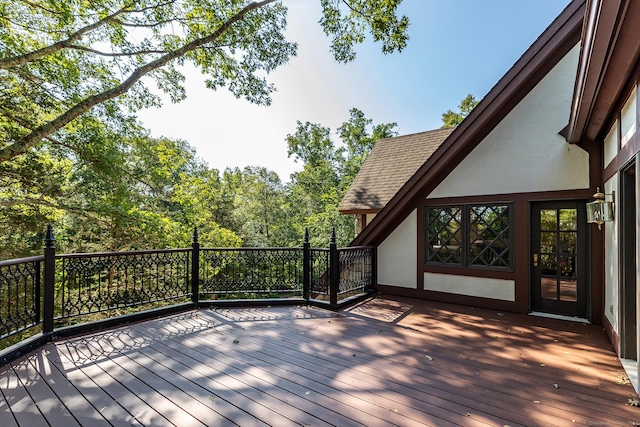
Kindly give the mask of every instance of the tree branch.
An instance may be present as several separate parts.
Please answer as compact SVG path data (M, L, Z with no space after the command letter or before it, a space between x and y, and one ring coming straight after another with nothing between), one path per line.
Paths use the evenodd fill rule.
M10 57L0 60L0 69L8 69L31 62L37 59L68 47L70 43L72 43L80 39L83 35L100 27L126 11L127 10L123 8L91 24L80 29L71 35L66 39L34 51L22 55Z
M40 9L53 15L57 14L55 13L57 12L44 6L39 4L34 3L30 1L25 0L21 0L19 1L35 9Z
M355 8L351 5L349 1L345 0L342 0L342 3L346 5L351 11L360 15L365 18L369 18L368 17L365 13L360 10Z
M0 207L9 207L25 205L29 206L34 205L44 206L56 209L65 210L63 211L73 212L79 216L86 218L104 225L105 226L111 226L110 221L99 217L99 216L88 211L83 207L75 207L56 203L41 199L27 198L23 199L14 199L10 200L8 199L0 200Z
M149 54L166 54L168 51L160 50L145 50L129 52L117 52L113 53L103 52L97 50L82 46L76 45L67 45L68 48L77 50L84 51L95 54L100 56L111 57L120 57L125 56L125 57L138 55Z
M65 39L37 50L21 55L0 59L0 69L6 69L11 68L31 62L37 59L63 49L68 48L72 48L71 44L81 39L86 34L106 24L106 23L115 21L118 16L123 14L140 13L156 8L163 7L175 3L175 0L167 0L167 1L137 9L129 9L129 4L97 21L78 30ZM24 0L23 2L33 7L40 7ZM51 13L56 13L47 9L43 9Z
M264 0L260 2L253 2L243 8L223 24L213 33L205 37L197 39L133 71L129 77L118 86L87 98L75 105L65 112L54 119L40 126L17 141L0 149L0 162L8 161L26 152L44 138L60 129L96 105L124 94L138 81L148 73L162 67L171 61L221 37L233 24L243 19L246 14L274 2L275 0Z

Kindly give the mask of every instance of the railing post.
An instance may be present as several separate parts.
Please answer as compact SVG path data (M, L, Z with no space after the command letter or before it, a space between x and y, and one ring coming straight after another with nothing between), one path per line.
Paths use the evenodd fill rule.
M54 314L54 298L55 276L55 240L51 224L48 224L45 238L44 261L44 292L43 315L43 334L50 334L53 332Z
M330 260L330 280L329 284L330 302L330 307L334 309L337 308L338 296L339 284L340 280L339 257L339 253L337 247L335 229L335 227L332 231L330 247L329 246L330 252L329 256Z
M303 297L305 301L309 301L310 286L311 272L311 255L309 237L309 232L307 227L305 231L303 246Z
M200 246L199 242L198 237L197 227L194 227L192 246L191 281L191 285L192 301L194 305L194 308L198 308L199 298L199 270Z

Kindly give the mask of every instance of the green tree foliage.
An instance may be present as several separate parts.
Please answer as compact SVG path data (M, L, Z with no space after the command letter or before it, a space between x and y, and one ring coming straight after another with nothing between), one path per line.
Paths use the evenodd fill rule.
M398 135L394 128L398 128L396 122L374 125L372 120L365 118L364 113L356 108L350 109L350 117L349 121L343 123L338 129L338 133L343 145L339 150L339 155L342 159L341 172L341 188L346 192L359 171L367 156L372 149L377 140Z
M222 208L220 204L221 184L217 171L210 169L195 157L193 149L185 142L150 138L143 131L134 137L124 140L115 134L112 141L105 139L103 145L111 147L93 162L76 157L71 161L67 152L36 150L11 162L0 164L2 187L0 206L0 235L3 240L0 250L3 259L41 252L43 227L49 222L55 226L58 250L68 252L144 249L186 246L190 244L193 227L199 227L201 244L213 246L238 246L242 240L233 232L220 226L215 219ZM28 164L23 170L17 167L23 163Z
M296 55L296 44L285 39L287 11L284 1L208 0L64 0L0 0L0 253L3 259L40 252L43 227L48 221L55 225L59 251L118 250L188 245L193 227L199 227L201 242L206 245L238 245L243 243L236 230L255 244L292 241L273 224L289 220L269 220L269 227L253 227L248 234L236 193L252 194L252 187L263 185L275 194L284 191L272 176L255 170L243 172L225 171L222 177L199 162L186 142L150 138L135 120L135 112L141 108L162 105L153 84L175 103L185 98L181 66L189 61L205 74L207 86L214 90L226 88L236 96L258 104L269 105L274 88L264 76ZM354 47L368 33L381 43L384 54L406 47L408 18L397 16L398 0L320 0L324 14L320 24L332 40L334 59L345 62L354 59ZM258 237L255 230L259 230L269 238Z
M337 207L373 146L378 139L396 136L396 123L373 125L371 119L366 119L362 111L354 108L350 110L350 119L342 124L336 131L341 140L339 147L332 141L330 129L317 124L298 122L296 132L287 136L288 154L304 164L303 170L293 174L289 190L289 208L296 219L292 225L301 236L308 227L314 245L327 246L332 228L335 228L341 246L347 245L355 235L353 217L340 214Z
M475 99L473 95L469 94L459 103L458 107L458 111L456 112L449 110L442 114L442 118L443 128L456 126L460 124L475 107L479 102Z
M179 66L190 61L205 74L207 86L213 90L226 86L236 97L243 97L253 103L269 105L274 87L264 78L265 74L286 63L296 52L296 44L285 39L287 10L283 2L274 0L251 2L243 0L72 0L58 1L33 0L0 0L0 79L3 88L0 94L0 162L8 161L26 153L44 141L63 141L73 134L86 135L87 122L126 121L127 111L135 111L141 107L158 106L161 102L144 83L143 77L148 77L175 102L186 98ZM384 53L402 50L406 46L408 21L406 17L397 17L398 0L321 0L323 16L320 22L326 34L332 37L332 49L336 60L346 62L355 58L354 45L363 41L365 32L371 33L375 41L381 42Z
M115 251L189 246L194 228L198 228L201 245L212 247L261 246L300 246L306 227L310 232L313 245L326 247L334 227L342 247L349 243L354 233L353 218L339 213L336 208L376 140L395 135L395 122L375 126L359 109L352 109L348 120L338 128L339 143L335 143L330 129L317 124L299 122L295 133L287 136L289 154L303 164L302 170L293 174L289 184L284 185L276 174L262 167L226 169L221 175L197 158L193 149L185 141L148 137L144 130L132 126L123 136L106 128L99 134L100 143L92 142L83 151L61 145L44 146L10 162L0 163L1 194L0 201L0 258L5 259L41 253L44 225L51 222L55 227L58 251L67 252Z
M284 207L286 194L284 186L277 174L262 167L246 167L242 172L235 170L241 179L236 189L233 216L238 227L238 232L243 240L245 246L264 247L296 246L300 245L302 236L292 236L290 225L287 219L288 212Z

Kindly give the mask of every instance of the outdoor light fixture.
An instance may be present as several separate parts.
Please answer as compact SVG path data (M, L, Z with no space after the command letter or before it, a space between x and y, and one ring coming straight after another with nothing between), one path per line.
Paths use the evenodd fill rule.
M612 201L606 201L605 199L606 195L600 191L600 187L597 187L596 192L593 196L594 201L586 203L587 217L587 223L596 223L601 230L601 225L605 222L609 222L613 221L613 204L615 200L615 192L611 193Z

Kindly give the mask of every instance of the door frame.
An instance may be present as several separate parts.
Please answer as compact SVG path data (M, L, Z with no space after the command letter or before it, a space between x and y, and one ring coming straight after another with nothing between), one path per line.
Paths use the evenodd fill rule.
M619 187L620 193L618 206L619 226L617 231L619 236L619 292L620 306L619 315L620 329L619 333L620 343L620 358L637 360L638 353L637 308L637 276L636 265L638 257L637 237L637 206L638 184L637 180L638 166L634 158L619 170Z
M529 264L530 268L529 281L529 295L530 299L529 310L545 313L585 319L591 319L591 283L589 276L591 265L591 246L589 229L586 219L586 201L572 199L568 200L530 201L530 221ZM576 275L577 281L577 299L576 303L564 301L543 301L540 295L541 287L540 281L541 277L540 271L534 264L534 253L539 255L540 243L540 210L545 208L554 209L576 209L578 218L577 233L576 255L578 259Z

